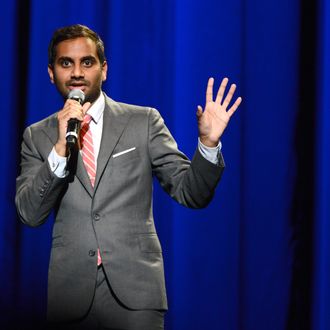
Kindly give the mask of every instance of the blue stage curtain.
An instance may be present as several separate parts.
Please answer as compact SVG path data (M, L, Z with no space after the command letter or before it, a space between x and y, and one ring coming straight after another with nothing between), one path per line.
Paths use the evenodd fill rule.
M317 0L313 6L319 6L318 55L317 59L318 103L311 111L317 122L315 142L315 172L300 173L296 147L304 148L297 134L297 126L302 110L300 101L302 86L315 83L302 81L301 53L304 36L301 29L301 0L231 0L176 0L160 1L154 0L126 1L112 0L80 1L67 0L45 1L39 0L21 1L5 1L0 14L3 62L1 66L1 113L6 124L0 131L1 144L0 229L0 308L6 313L0 313L0 328L9 329L18 319L23 324L43 322L46 310L47 271L53 218L39 228L27 228L18 222L14 205L15 181L18 171L20 142L24 127L43 118L60 109L62 101L47 75L47 47L53 31L60 26L78 23L84 24L97 31L105 42L109 71L104 89L109 96L118 101L156 107L160 111L182 150L191 158L196 147L198 134L195 115L198 103L204 106L207 77L215 76L216 88L225 76L238 85L237 95L243 96L243 104L233 118L222 140L226 169L215 196L208 208L201 210L189 210L172 202L155 181L154 209L157 227L164 250L169 309L166 318L166 330L228 329L239 330L286 330L293 305L298 303L293 298L293 267L295 256L293 245L293 221L296 199L297 182L304 175L315 179L314 292L312 309L314 330L329 328L329 224L329 143L326 135L329 124L329 0Z
M316 125L316 147L315 158L316 162L315 171L315 188L314 193L315 199L314 226L314 262L313 285L313 329L318 330L325 330L330 328L330 315L329 311L330 307L330 174L329 170L330 166L330 142L329 138L330 126L330 0L320 0L318 8L317 55L317 59L316 74L317 78Z
M17 70L18 66L13 65L18 61L17 54L16 34L17 32L18 20L16 11L17 1L12 1L5 6L1 12L0 27L1 31L7 31L2 36L2 56L4 63L1 67L0 72L2 77L1 82L1 89L3 96L1 103L1 114L4 124L0 130L1 152L0 172L2 172L0 190L0 212L1 216L0 227L0 261L1 294L0 296L1 318L1 325L5 324L8 320L7 316L14 306L17 293L17 288L14 281L19 279L17 266L19 262L16 258L20 247L20 230L16 218L16 214L12 199L15 193L15 178L18 158L17 147L17 142L19 138L16 131L16 125L18 114L16 92L15 84L18 74Z

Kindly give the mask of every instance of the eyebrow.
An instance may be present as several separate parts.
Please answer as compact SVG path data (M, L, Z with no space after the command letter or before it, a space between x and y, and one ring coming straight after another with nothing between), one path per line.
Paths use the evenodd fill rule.
M80 59L80 62L82 62L86 60L91 60L92 62L96 62L96 57L95 57L91 55L87 55L89 56L85 56ZM57 59L57 62L68 61L73 62L73 60L71 57L63 56L62 56Z
M72 58L64 56L62 56L58 58L57 61L58 62L64 61L68 61L72 62L73 61Z
M96 60L96 58L94 56L90 55L88 56L86 56L81 59L82 61L85 60Z

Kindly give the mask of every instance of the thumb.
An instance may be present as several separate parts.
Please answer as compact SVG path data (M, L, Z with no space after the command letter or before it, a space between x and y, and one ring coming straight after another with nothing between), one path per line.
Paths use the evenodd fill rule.
M196 114L199 119L202 115L203 111L201 106L199 105L198 105Z
M86 102L85 104L84 102L83 108L82 106L83 112L85 115L86 113L91 106L91 103L90 102Z

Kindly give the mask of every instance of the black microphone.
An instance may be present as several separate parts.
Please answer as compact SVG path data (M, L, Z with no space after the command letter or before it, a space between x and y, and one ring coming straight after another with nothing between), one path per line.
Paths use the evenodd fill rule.
M77 145L80 128L80 121L77 119L73 118L68 120L68 123L66 137L68 147L71 148ZM68 99L72 99L78 101L81 105L83 104L85 99L85 95L84 92L79 89L74 89L69 92L67 97Z

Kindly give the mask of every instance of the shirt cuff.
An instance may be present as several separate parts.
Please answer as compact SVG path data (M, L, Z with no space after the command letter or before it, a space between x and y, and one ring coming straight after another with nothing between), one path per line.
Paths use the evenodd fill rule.
M68 171L66 171L67 159L66 157L63 157L57 154L57 153L54 146L48 157L48 159L49 165L51 170L57 177L62 178L66 177L68 175Z
M202 156L207 160L216 165L220 164L219 163L219 159L220 153L222 146L221 142L219 141L218 145L215 147L208 147L203 144L200 140L200 138L198 138L198 148Z

